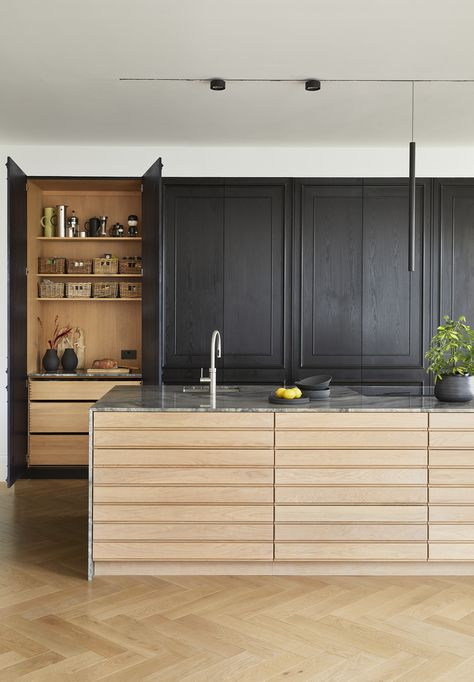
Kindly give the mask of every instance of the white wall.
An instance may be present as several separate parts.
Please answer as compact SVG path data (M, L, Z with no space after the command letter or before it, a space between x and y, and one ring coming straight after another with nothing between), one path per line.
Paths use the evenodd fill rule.
M223 177L227 176L342 177L402 177L407 175L408 144L406 148L323 148L207 147L64 147L18 146L0 147L0 159L9 156L29 175L63 175L140 176L160 155L163 159L165 176L194 176ZM474 177L474 148L418 148L417 153L417 176L422 177ZM0 330L0 376L5 376L7 358L6 295L6 181L0 184L0 293L0 312L3 323ZM4 480L6 473L6 394L3 388L0 398L0 480Z

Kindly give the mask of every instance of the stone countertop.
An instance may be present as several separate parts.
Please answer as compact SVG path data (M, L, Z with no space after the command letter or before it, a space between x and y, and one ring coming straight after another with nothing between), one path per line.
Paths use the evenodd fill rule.
M268 397L274 387L270 386L243 386L235 390L218 392L215 405L212 405L208 393L183 391L183 386L122 386L114 388L92 406L91 410L95 411L140 412L144 411L157 412L167 411L186 412L374 412L474 412L474 400L466 403L452 403L440 402L432 396L409 395L406 387L390 386L391 395L365 395L360 392L361 387L353 386L332 386L330 398L305 404L289 406L269 403ZM368 387L363 387L364 394Z

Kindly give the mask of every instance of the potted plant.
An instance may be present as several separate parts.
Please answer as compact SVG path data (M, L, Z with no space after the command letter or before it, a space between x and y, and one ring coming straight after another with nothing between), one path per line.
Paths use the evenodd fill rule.
M59 343L61 339L66 337L71 332L72 328L70 325L60 326L59 323L59 317L57 314L54 321L54 328L52 336L48 341L48 348L42 360L43 367L46 372L55 372L59 369L60 360L57 352ZM38 316L39 325L42 327L42 321Z
M445 316L442 323L438 328L431 341L430 347L425 356L429 362L427 371L433 373L435 382L434 394L440 401L457 402L465 402L474 399L474 375L474 352L474 331L466 322L466 318L461 315L457 321L452 320L449 316Z

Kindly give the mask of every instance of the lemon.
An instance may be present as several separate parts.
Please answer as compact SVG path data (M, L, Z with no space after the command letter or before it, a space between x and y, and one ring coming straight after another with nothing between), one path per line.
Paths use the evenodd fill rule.
M296 398L301 398L302 396L302 392L298 387L294 387L293 390L294 390L296 394Z
M284 399L291 400L295 398L296 396L294 389L285 389L284 394L283 392L282 396Z
M286 389L283 387L279 387L275 392L276 397L281 398L282 398L284 393Z

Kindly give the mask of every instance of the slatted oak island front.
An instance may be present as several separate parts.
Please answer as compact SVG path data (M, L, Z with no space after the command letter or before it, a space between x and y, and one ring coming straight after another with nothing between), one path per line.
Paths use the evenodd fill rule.
M252 387L233 395L218 396L216 409L206 404L206 397L185 395L180 387L116 388L92 408L90 535L90 574L256 573L261 574L411 574L474 573L474 405L450 406L429 398L368 398L338 387L326 405L286 409L266 403L268 389Z

